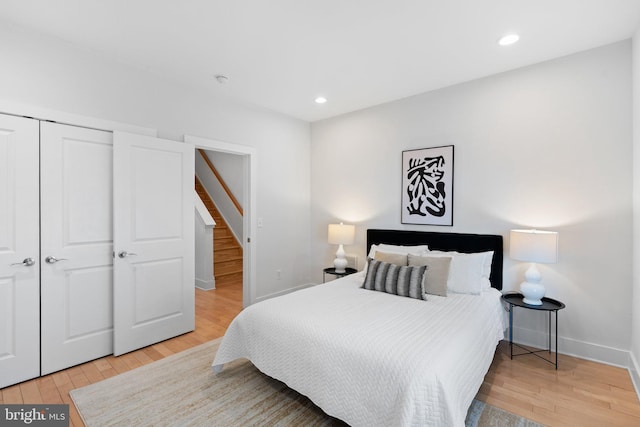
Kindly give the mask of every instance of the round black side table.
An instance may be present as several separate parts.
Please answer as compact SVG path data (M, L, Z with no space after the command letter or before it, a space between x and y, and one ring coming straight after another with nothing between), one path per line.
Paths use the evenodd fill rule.
M545 297L542 297L542 305L531 305L523 302L523 295L520 293L507 293L502 296L502 300L508 304L509 318L509 334L510 356L512 360L514 356L518 356L532 354L554 365L556 370L558 369L558 311L565 308L565 304L557 300ZM515 307L520 307L531 310L548 311L548 349L542 350L532 351L517 344L513 344L513 312ZM551 353L551 312L555 313L555 362L539 355L538 353L545 352ZM513 345L525 351L524 353L513 354Z
M336 276L340 278L357 272L357 270L349 267L345 268L345 272L340 272L340 273L335 271L335 267L331 267L329 268L324 268L323 271L323 283L325 283L326 279L326 274L328 274Z

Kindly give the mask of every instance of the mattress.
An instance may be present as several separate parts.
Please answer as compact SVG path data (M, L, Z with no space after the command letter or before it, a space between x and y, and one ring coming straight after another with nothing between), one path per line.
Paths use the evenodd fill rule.
M239 358L249 359L260 371L287 384L291 388L308 397L328 414L340 419L353 426L463 426L467 410L476 394L491 363L498 343L504 336L505 318L498 291L490 288L479 295L451 294L446 297L431 296L425 301L362 289L363 274L360 273L258 303L246 308L231 323L213 360L213 370L220 371L224 364Z

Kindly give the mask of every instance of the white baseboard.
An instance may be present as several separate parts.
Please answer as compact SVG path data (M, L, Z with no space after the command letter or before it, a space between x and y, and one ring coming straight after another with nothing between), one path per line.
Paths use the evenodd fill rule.
M628 370L637 395L640 400L640 367L637 360L634 356L633 352L629 352L629 361Z
M279 296L287 294L292 292L317 285L316 283L309 283L301 285L281 291L256 298L254 302L258 302L269 299Z
M199 289L207 291L208 290L212 290L216 289L215 286L215 279L206 280L195 278L195 286Z
M558 353L606 364L619 367L629 368L630 355L629 351L576 340L560 336L558 338ZM514 342L525 345L546 349L548 345L548 340L546 330L544 332L521 328L514 328ZM555 342L555 337L552 335L552 350L554 350ZM508 340L508 329L505 336Z

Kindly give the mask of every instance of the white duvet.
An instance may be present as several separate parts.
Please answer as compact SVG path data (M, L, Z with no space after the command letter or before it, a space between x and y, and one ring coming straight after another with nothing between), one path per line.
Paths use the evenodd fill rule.
M285 383L310 399L327 413L354 426L463 426L468 408L477 392L490 365L498 342L503 338L504 314L500 301L500 292L492 288L481 295L451 294L447 297L430 296L428 302L361 289L363 275L359 273L334 281L261 302L248 307L239 314L229 326L213 362L214 371L221 370L223 364L239 358L247 358L262 372Z

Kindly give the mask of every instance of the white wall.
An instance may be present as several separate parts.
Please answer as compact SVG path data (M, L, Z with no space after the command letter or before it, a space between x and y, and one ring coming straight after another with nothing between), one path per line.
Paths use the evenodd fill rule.
M502 234L505 238L505 248L508 255L508 231L515 227L533 227L560 232L559 263L539 266L549 296L563 301L568 307L559 313L560 351L626 366L630 347L632 280L632 235L631 43L627 41L416 96L312 124L311 175L313 275L320 277L322 267L330 265L335 249L326 243L328 223L340 220L358 225L355 245L344 249L364 259L366 227ZM454 227L412 226L400 224L401 156L403 150L453 144L455 148ZM521 341L543 344L547 317L524 310L518 313L514 330ZM505 290L517 290L527 266L505 257Z
M633 87L633 198L633 256L632 260L633 268L633 297L631 301L632 307L632 326L630 371L636 390L640 396L640 271L640 28L634 36L632 45L633 71L632 75Z
M62 41L43 37L37 34L4 24L0 29L0 101L17 103L158 129L158 137L181 141L185 133L255 147L258 167L257 212L265 225L257 231L256 253L257 259L257 298L294 287L309 280L309 179L310 132L308 123L265 111L238 106L206 93L182 86L150 72L103 58L97 53L76 48ZM276 270L282 270L280 281L276 279Z
M239 155L228 153L212 151L208 151L207 156L214 166L224 181L227 186L238 202L242 207L242 202L244 197L243 180L243 157Z

